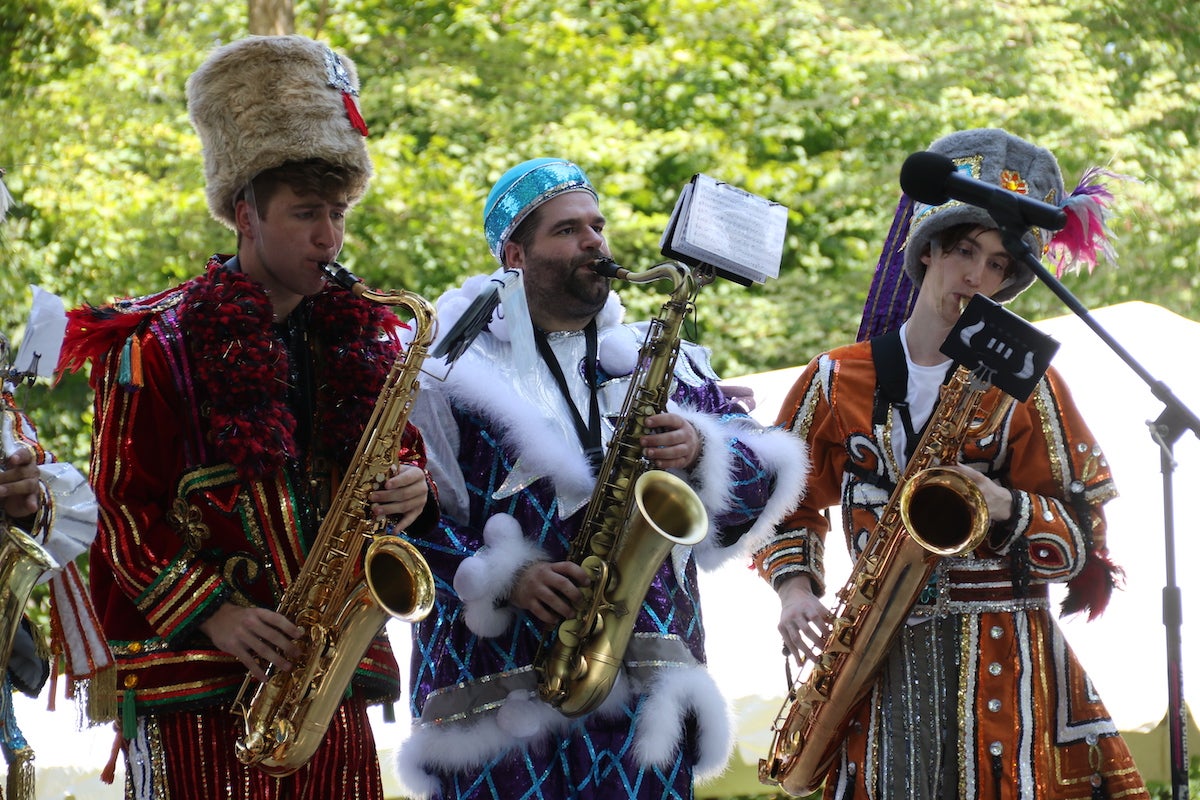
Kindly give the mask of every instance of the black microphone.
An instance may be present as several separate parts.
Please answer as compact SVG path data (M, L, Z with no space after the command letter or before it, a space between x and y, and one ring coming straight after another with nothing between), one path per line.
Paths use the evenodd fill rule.
M1035 226L1045 230L1058 230L1066 226L1067 220L1066 214L1061 208L968 176L958 171L950 158L933 152L925 151L911 154L904 162L900 175L900 187L913 200L935 206L945 203L952 199L984 209L1001 225L1011 222L1017 222L1027 227Z

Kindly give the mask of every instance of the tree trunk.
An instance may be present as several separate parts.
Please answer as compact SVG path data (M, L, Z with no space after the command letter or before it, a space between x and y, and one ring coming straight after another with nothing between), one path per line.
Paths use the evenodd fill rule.
M249 20L249 33L256 35L283 35L295 33L294 0L248 0Z

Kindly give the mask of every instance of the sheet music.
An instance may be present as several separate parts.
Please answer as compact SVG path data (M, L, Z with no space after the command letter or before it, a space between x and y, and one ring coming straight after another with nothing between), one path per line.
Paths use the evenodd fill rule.
M663 237L663 254L709 264L730 274L725 277L762 283L768 278L777 277L786 233L787 208L706 175L698 173L681 192L672 215L672 221Z

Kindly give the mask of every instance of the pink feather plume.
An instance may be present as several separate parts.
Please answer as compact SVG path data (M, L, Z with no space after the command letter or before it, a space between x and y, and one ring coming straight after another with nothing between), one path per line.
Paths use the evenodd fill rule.
M1086 265L1089 273L1093 270L1101 253L1112 264L1116 265L1116 256L1107 222L1113 194L1102 180L1106 178L1117 179L1124 177L1098 167L1091 167L1085 171L1078 184L1061 206L1067 215L1067 225L1055 233L1048 246L1047 253L1060 279L1065 273L1077 271L1081 265Z

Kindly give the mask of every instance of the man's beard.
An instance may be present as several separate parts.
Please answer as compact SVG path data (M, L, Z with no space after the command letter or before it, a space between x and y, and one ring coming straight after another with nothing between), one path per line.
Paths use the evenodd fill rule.
M572 261L565 277L552 285L548 285L544 277L561 273L563 266L555 259L544 259L531 251L527 256L526 273L526 286L531 306L549 307L554 309L559 316L566 316L586 323L604 308L610 291L609 280L601 278L587 266L594 261L595 256L580 256ZM533 281L528 280L531 272L539 277Z

